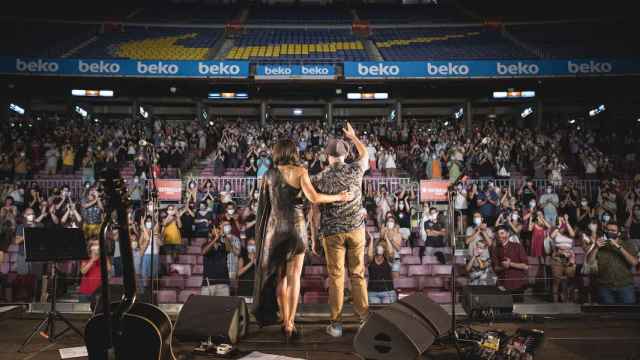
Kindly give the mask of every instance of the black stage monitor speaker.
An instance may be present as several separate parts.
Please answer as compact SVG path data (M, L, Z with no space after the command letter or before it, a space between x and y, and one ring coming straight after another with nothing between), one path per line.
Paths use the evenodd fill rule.
M244 337L247 331L249 319L248 308L243 298L237 297L205 296L199 295L191 295L182 308L177 318L174 333L177 339L181 341L207 341L210 337L213 342L222 342L236 344L240 338Z
M359 331L354 339L354 347L357 353L365 359L386 360L415 359L427 350L437 338L446 334L451 330L451 318L443 308L429 299L426 295L419 293L404 298L380 311L372 312L367 321Z
M508 290L502 290L495 286L467 286L463 289L462 296L462 305L465 311L470 318L482 318L486 315L491 316L509 314L513 312L513 298L511 294Z

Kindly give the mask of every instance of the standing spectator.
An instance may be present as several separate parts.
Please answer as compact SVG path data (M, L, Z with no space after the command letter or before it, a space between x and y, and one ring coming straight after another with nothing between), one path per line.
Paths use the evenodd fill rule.
M387 258L385 256L385 250L382 245L378 245L374 256L368 267L369 278L368 285L368 298L369 304L390 304L396 301L397 295L394 289L393 282L392 270Z
M222 240L222 230L216 226L212 226L209 236L209 241L202 246L203 264L203 271L204 273L201 292L202 295L215 296L230 296L229 285L229 275L226 246Z
M229 181L226 181L224 184L223 189L224 190L220 192L220 200L223 206L225 206L228 204L233 202L233 198L235 194Z
M246 247L242 248L241 256L239 258L238 269L239 267L238 276L238 288L237 295L244 297L253 297L253 292L255 275L256 257L256 244L254 238L248 238Z
M455 216L457 220L456 224L457 224L460 234L467 227L468 223L468 193L466 188L463 183L458 183L455 188L456 190L454 200L454 204Z
M537 201L537 190L534 186L533 181L527 180L521 187L518 191L518 196L520 200L524 207L532 201Z
M559 197L555 192L553 186L549 185L546 189L546 193L541 196L539 202L540 207L543 209L545 220L550 224L556 224L557 220L559 203Z
M628 231L628 237L638 250L640 250L640 204L636 204L632 209L625 224L625 227Z
M63 146L62 161L62 174L73 174L73 169L75 161L75 151L71 145L68 143Z
M45 153L45 154L46 163L45 170L48 175L53 175L57 173L58 159L59 161L60 154L58 150L55 146L51 146Z
M87 239L99 236L99 232L102 220L103 208L101 199L94 185L92 186L87 197L82 204L84 224L83 227L84 234Z
M212 224L214 219L212 210L209 208L205 202L200 202L198 211L196 212L194 221L195 227L195 232L196 236L207 236L210 224Z
M374 199L376 206L376 220L379 227L382 227L385 222L385 217L387 213L391 211L391 205L393 204L393 200L391 196L387 193L387 189L385 185L380 185L379 191L376 195Z
M157 278L159 271L159 249L161 244L160 229L160 225L158 221L155 222L155 226L151 215L148 215L141 219L141 226L142 230L140 236L139 247L139 251L142 255L141 273L143 284L147 284L148 279L150 284Z
M469 244L469 258L466 265L466 270L469 277L469 285L474 285L494 286L497 281L497 277L494 272L489 249L492 244L492 240L488 237L483 237L473 240Z
M163 221L163 229L162 233L163 237L163 243L164 251L175 259L180 252L182 247L182 240L181 229L182 225L181 220L181 215L177 213L174 205L169 205L167 208L166 217Z
M544 241L548 233L547 233L551 226L546 220L541 211L538 210L534 216L532 216L529 222L529 230L531 233L531 239L530 256L534 257L543 258L545 257Z
M221 240L225 245L227 253L227 266L230 280L236 280L237 278L239 266L238 265L239 262L238 259L241 253L241 242L238 236L232 233L232 226L230 222L226 221L222 221L221 225L223 232Z
M589 202L586 197L583 196L580 201L580 206L577 208L576 213L577 226L579 229L586 230L589 223L591 219L595 217L595 210L589 204Z
M597 262L597 273L595 277L596 286L598 287L599 300L601 304L625 304L629 305L635 303L635 292L633 284L633 275L630 268L637 266L638 262L635 252L631 243L620 238L620 232L617 224L613 223L605 224L605 234L595 242L596 246L589 256L589 260L595 259Z
M100 265L100 250L97 238L91 238L88 243L89 245L89 252L90 258L87 260L82 260L80 264L80 271L82 275L79 290L81 302L88 302L95 303L97 292L101 285L102 277ZM112 270L111 260L107 259L107 268L109 272Z
M401 245L402 238L400 232L400 228L397 226L394 218L391 215L387 220L385 227L381 229L380 237L377 243L369 247L368 255L370 259L374 257L373 249L380 245L384 250L384 255L387 260L394 265L391 270L393 272L394 278L398 278L400 270L400 257L399 252Z
M568 288L568 282L575 277L576 267L575 254L573 250L574 243L574 239L562 233L560 227L551 230L550 238L552 243L551 266L553 278L553 302L563 302L567 300L569 295ZM560 294L560 286L564 283L565 289Z
M520 243L509 241L509 230L505 227L500 227L497 231L497 242L491 249L491 259L494 271L498 276L498 284L511 291L515 302L522 302L525 289L527 285L528 258L524 248Z
M400 229L400 233L402 237L403 245L408 240L411 234L411 216L409 202L408 197L402 198L404 199L396 198L394 217L398 220L398 224Z
M257 178L260 179L264 176L271 166L271 161L268 157L266 151L260 151L260 156L257 162Z
M488 224L494 224L497 217L497 213L499 197L497 193L494 191L494 187L492 183L488 183L485 188L484 191L479 193L477 199L477 206L482 216Z
M446 247L447 245L446 237L448 232L444 223L442 223L437 208L431 207L427 216L424 220L421 230L423 239L425 239L425 247L421 251L421 256L426 255L430 256L435 254L435 249Z
M26 179L31 167L29 160L26 155L25 151L20 151L14 161L14 180L19 181Z

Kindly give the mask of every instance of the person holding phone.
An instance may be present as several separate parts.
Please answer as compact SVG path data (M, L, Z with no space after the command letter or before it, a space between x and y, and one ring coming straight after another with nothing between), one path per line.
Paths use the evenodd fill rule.
M595 283L597 290L600 303L605 305L620 304L628 305L635 304L636 300L634 285L633 280L632 268L638 265L638 261L631 243L622 239L618 225L614 223L609 223L605 225L604 235L596 240L594 249L588 255L588 261L597 261L597 266L598 270L595 276Z

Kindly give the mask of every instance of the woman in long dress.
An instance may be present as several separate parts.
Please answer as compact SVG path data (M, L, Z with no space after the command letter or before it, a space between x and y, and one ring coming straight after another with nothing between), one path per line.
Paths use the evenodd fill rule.
M298 152L294 142L288 139L278 142L273 149L273 161L275 166L266 173L262 181L257 214L256 232L257 250L257 262L254 293L254 314L260 326L272 325L282 321L282 330L287 340L297 335L294 322L300 291L300 281L305 251L307 247L307 233L304 215L302 193L312 204L348 201L354 196L346 191L335 195L318 194L313 187L306 168L300 166ZM277 313L280 309L280 320Z

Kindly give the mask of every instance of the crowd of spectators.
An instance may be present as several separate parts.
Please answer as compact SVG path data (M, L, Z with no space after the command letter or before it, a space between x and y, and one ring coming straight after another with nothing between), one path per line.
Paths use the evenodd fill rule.
M82 277L80 293L90 299L99 286L96 244L99 226L105 214L95 175L104 169L134 167L128 187L133 206L129 209L131 238L137 272L144 278L176 271L159 263L159 253L176 260L198 238L208 239L201 245L204 271L202 293L216 295L235 293L249 295L255 262L255 223L259 191L254 188L246 199L235 193L230 181L219 187L215 181L188 177L182 203L165 205L157 212L149 202L144 182L153 170L157 175L178 176L193 162L203 161L213 168L213 176L223 176L226 169L243 169L245 176L261 178L271 166L270 146L282 137L294 138L311 175L318 173L327 165L322 145L341 128L339 123L330 127L320 122L276 123L263 126L243 122L206 124L197 121L103 122L69 121L53 118L41 123L14 121L0 139L0 178L5 180L0 192L4 203L0 211L0 258L11 244L23 244L24 227L56 227L83 228L92 260L67 266L66 272ZM502 285L521 298L528 283L528 261L533 257L550 268L551 290L555 301L567 301L570 281L578 271L593 277L601 303L634 302L632 267L637 265L640 230L640 178L636 177L630 188L623 189L622 182L612 178L614 164L634 161L637 140L626 138L618 150L605 147L592 131L559 128L546 131L513 128L493 121L465 134L458 126L432 127L414 122L398 128L380 120L355 125L369 149L371 175L410 176L415 179L459 179L462 173L483 181L456 182L454 231L461 239L469 258L465 268L471 285ZM443 206L419 203L415 188L408 186L391 189L383 186L363 188L368 215L379 230L379 237L369 235L368 256L372 303L393 301L393 279L398 279L402 265L400 249L404 247L418 248L420 256L434 256L443 264L452 260L448 248L450 232ZM81 178L85 185L81 194L73 194L69 186L42 188L33 180L57 174ZM110 233L112 273L117 277L123 275L116 232ZM603 180L600 187L589 193L580 192L570 175ZM40 275L44 270L25 263L22 245L15 266L18 274ZM499 186L499 179L513 178L516 173L527 179ZM584 248L585 262L578 265L574 248ZM533 179L547 179L545 188L537 188ZM625 157L606 157L606 150ZM155 151L140 143L145 138ZM167 174L174 167L178 174Z

